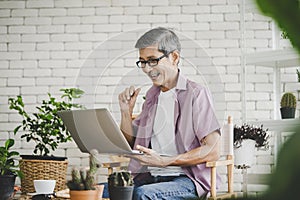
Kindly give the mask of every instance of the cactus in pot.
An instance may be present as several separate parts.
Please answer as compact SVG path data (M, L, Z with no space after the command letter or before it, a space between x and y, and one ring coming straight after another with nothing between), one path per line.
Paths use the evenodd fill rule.
M108 181L109 186L114 186L112 187L119 186L133 186L133 179L131 173L127 171L122 171L118 172L115 172L109 176Z
M110 198L110 200L121 200L119 199L126 200L132 200L133 188L134 181L133 183L133 178L130 172L126 171L122 171L118 172L115 172L108 177L108 186Z
M287 107L292 108L296 108L296 98L294 94L289 92L288 92L284 94L281 99L281 108Z
M296 98L294 94L289 92L285 93L284 93L281 99L280 106L281 104L281 109L280 107L282 119L290 118L294 118L295 116L296 104L297 106Z
M103 189L103 185L101 186L96 184L96 177L97 169L96 154L91 153L89 157L89 169L84 169L78 170L77 168L73 168L72 170L71 177L72 175L72 180L68 181L67 185L70 190L70 196L71 200L97 200L102 197Z
M90 158L89 156L90 161L89 163L90 165L88 170L82 169L80 170L76 168L73 168L71 174L72 180L68 181L68 183L67 184L70 190L95 190L95 184L96 184L95 180L97 169L97 165L95 155L91 154L90 153Z

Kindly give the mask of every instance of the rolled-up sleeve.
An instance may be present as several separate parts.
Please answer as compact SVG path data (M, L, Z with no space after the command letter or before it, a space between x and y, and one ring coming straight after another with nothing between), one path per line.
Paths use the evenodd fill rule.
M213 103L212 99L211 94L207 88L203 87L199 89L199 91L198 95L195 95L193 103L193 125L194 131L199 140L206 136L210 133L214 131L219 131L220 127L214 111Z

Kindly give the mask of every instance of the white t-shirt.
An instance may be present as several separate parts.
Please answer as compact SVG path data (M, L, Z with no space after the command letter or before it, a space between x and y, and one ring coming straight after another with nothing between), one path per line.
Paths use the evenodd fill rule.
M151 140L151 145L153 150L160 154L165 155L176 155L178 154L175 141L175 129L174 120L175 98L175 89L172 89L165 92L161 92L158 98L158 102L153 128L153 134ZM148 168L153 176L169 176L183 174L182 169L179 167L170 166L165 168L149 167Z

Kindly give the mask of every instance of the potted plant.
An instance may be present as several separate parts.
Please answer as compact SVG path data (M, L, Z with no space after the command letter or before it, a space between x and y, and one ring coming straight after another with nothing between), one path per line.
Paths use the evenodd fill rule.
M259 126L250 125L245 123L241 126L234 125L234 149L235 165L238 166L249 167L252 165L253 161L255 147L259 148L260 149L268 149L269 140L269 136L267 132L269 130L263 128L263 125Z
M133 178L130 172L126 171L121 171L119 172L115 172L109 175L108 180L108 184L109 194L110 200L121 200L119 199L126 200L131 200L132 198L134 185L133 187Z
M15 134L22 129L23 131L21 137L22 138L26 139L26 142L35 141L35 146L33 152L34 155L21 155L22 159L20 161L20 169L25 176L21 179L22 193L34 192L33 180L40 179L51 179L56 180L56 184L55 191L65 189L66 179L65 177L68 163L65 157L58 157L50 155L50 151L56 152L55 151L61 143L65 143L72 140L70 133L66 129L61 119L57 114L58 111L65 110L69 110L73 108L82 108L82 106L78 104L72 103L72 99L81 97L84 91L74 88L67 89L60 89L63 93L60 101L53 97L48 92L49 100L43 100L41 106L37 106L37 111L34 113L30 113L25 110L25 105L21 96L17 96L16 98L9 98L10 109L18 111L18 114L23 117L22 124L13 129Z
M287 92L288 93L284 93L281 99L280 106L281 104L280 112L281 110L281 115L282 119L293 118L295 117L296 104L297 104L295 95L293 93Z
M15 157L20 155L19 154L19 153L15 151L12 151L11 148L14 144L14 139L10 139L6 140L3 146L0 146L0 200L5 200L9 199L13 195L16 176L17 176L21 177L22 175L20 171L18 169L18 165L15 161Z
M91 153L89 159L90 157L89 165L89 169L87 170L81 169L83 170L78 170L77 168L73 168L71 173L72 179L66 183L70 191L70 199L73 200L97 200L102 198L103 188L104 190L104 185L96 185L96 180L97 164L95 154Z

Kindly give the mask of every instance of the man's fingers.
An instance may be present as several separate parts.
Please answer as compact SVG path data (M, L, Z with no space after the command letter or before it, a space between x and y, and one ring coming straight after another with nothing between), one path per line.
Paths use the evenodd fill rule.
M124 93L125 95L126 100L130 100L131 97L130 92L130 88L126 88Z
M135 96L133 97L137 97L139 93L141 90L141 88L137 88L139 89L136 89L133 95Z
M147 154L150 154L154 152L154 150L144 147L142 146L138 145L136 146L137 150L141 151Z
M130 86L129 89L129 96L132 97L134 95L135 91L135 90L134 86Z

